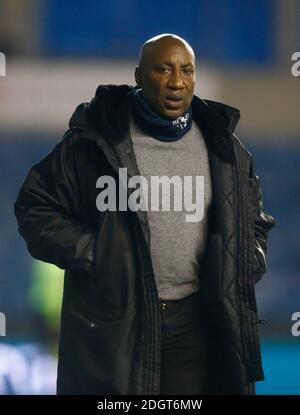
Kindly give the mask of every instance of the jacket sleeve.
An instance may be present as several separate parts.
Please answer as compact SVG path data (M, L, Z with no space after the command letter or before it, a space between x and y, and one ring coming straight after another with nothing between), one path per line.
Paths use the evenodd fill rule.
M25 240L28 250L33 257L42 261L52 263L62 269L71 269L81 271L92 271L94 256L95 231L76 217L76 206L79 202L79 190L71 138L65 134L64 139L38 163L31 168L20 188L14 207L14 211L18 224L18 231Z
M266 271L267 265L266 261L267 251L267 243L269 232L275 225L276 223L274 219L270 214L265 212L263 204L263 199L259 176L253 172L253 161L251 161L251 171L250 178L252 175L253 185L253 191L252 195L253 199L254 219L254 241L255 245L254 266L254 280L256 284L261 278Z

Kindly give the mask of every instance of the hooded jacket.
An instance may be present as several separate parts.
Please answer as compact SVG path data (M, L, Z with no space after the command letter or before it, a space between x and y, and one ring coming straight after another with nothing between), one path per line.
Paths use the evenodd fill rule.
M160 330L161 318L158 295L151 261L149 225L145 211L99 211L96 207L96 199L99 192L96 186L97 179L103 175L113 176L118 181L118 168L127 167L128 178L139 174L130 134L129 121L134 87L127 85L100 85L92 101L78 106L70 120L68 130L61 141L40 161L31 168L20 189L14 206L19 232L25 241L29 252L34 258L57 265L65 271L60 333L57 387L57 394L135 394L160 395ZM259 177L255 174L252 156L233 132L241 115L236 108L194 96L192 103L193 117L203 134L208 149L213 189L213 200L209 212L207 245L202 261L199 276L209 349L206 394L255 394L254 382L264 379L261 357L258 326L259 322L255 296L255 285L266 271L267 240L269 231L275 224L274 218L264 211ZM134 190L128 187L128 196Z

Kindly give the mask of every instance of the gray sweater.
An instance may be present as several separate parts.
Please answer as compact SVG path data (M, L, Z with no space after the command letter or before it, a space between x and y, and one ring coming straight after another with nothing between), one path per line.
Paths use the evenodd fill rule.
M143 133L131 117L130 130L135 154L140 174L148 180L148 208L147 213L150 230L150 239L151 255L158 293L160 299L171 300L181 299L199 290L199 261L204 252L207 238L207 214L212 198L212 189L208 155L204 139L197 125L193 121L192 128L181 139L171 142L160 141ZM186 190L186 197L184 201L197 202L197 207L192 205L186 206L182 201L182 210L174 211L174 188L170 185L170 211L163 211L161 202L162 194L157 192L157 188L151 192L152 176L164 176L180 176L182 185L182 195ZM202 187L198 185L198 192L196 196L196 183L202 183L194 176L204 176L204 197ZM159 211L151 210L151 193L159 205ZM192 176L192 186L188 187L183 176ZM193 216L195 221L188 222L186 215ZM201 211L199 202L205 209ZM192 193L187 191L192 188ZM181 194L177 192L177 197ZM200 210L203 214L199 214Z

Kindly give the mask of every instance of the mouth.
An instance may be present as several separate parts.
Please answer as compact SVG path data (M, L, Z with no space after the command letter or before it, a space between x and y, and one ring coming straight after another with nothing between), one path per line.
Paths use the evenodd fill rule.
M165 103L168 105L165 105L171 109L175 109L179 108L183 100L183 98L181 97L170 95L165 97Z

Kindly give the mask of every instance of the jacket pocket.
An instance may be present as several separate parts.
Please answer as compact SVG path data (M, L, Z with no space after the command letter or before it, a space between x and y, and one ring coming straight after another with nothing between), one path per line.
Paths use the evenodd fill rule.
M203 280L203 294L204 302L209 304L218 302L223 301L222 289L223 273L223 248L222 237L220 233L213 233L209 238L207 246L205 252L203 260L203 267L201 267L203 274L202 276Z
M89 279L86 300L87 304L100 311L104 315L118 316L130 314L135 309L136 297L137 275L137 259L133 244L130 225L128 218L123 212L106 212L105 216L101 218L101 223L95 245L95 255L93 273Z
M71 314L72 318L76 320L80 324L90 329L96 329L106 325L110 322L117 321L133 316L135 314L135 310L125 314L123 313L118 313L114 311L107 310L84 303L79 306L81 307L75 307L71 309Z

